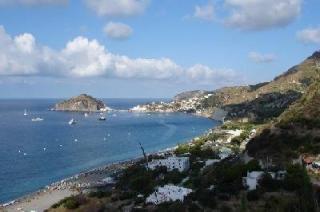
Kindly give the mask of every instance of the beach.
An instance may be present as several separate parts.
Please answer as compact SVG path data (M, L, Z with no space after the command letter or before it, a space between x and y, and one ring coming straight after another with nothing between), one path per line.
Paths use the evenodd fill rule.
M38 212L43 211L49 208L54 204L67 197L78 194L87 190L88 189L113 184L109 181L113 178L110 177L120 172L127 167L137 162L140 158L135 159L129 160L100 167L84 172L75 175L69 178L64 179L60 181L47 186L44 188L15 200L0 206L0 211L8 212L15 211L36 211Z

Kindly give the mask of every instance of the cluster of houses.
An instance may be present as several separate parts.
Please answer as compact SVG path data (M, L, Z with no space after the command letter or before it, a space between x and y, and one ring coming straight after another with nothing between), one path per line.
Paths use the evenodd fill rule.
M134 107L129 110L131 112L174 112L172 105L172 103L167 103L163 102L157 103L153 102L150 104L142 105L138 105Z
M130 111L135 112L172 112L176 111L185 112L191 112L202 113L202 111L198 109L202 101L202 100L207 99L213 95L214 94L206 94L206 95L199 97L192 97L188 99L185 99L177 101L173 101L168 103L164 102L158 102L160 103L153 102L149 104L142 105L138 105L130 109Z
M159 204L166 202L173 201L179 201L183 202L185 197L192 192L192 189L185 188L173 185L166 185L162 187L158 187L157 190L146 198L146 203Z

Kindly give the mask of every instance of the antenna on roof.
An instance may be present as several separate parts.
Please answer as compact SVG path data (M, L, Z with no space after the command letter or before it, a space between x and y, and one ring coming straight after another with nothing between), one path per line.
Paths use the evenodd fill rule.
M147 155L146 155L143 147L141 143L139 142L140 147L142 151L144 158L146 162L147 171L149 169L148 166L148 160Z

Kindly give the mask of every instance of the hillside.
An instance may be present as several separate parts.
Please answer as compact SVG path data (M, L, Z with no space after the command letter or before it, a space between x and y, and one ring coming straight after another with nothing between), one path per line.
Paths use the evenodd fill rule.
M277 117L294 102L301 97L302 94L307 91L308 86L314 82L320 62L320 52L315 52L314 54L298 65L291 68L283 74L277 77L273 81L250 86L232 87L224 88L214 91L212 96L207 99L204 99L201 105L204 108L220 107L229 112L227 119L233 119L246 118L256 120L261 120L261 119Z
M205 95L209 93L208 91L198 90L194 90L196 91L188 91L180 93L173 97L175 98L172 98L176 101L180 101L196 97L199 97Z
M100 100L98 100L86 94L82 94L76 97L72 97L72 98L56 104L55 106L55 110L60 111L82 111L80 112L100 111L100 110L105 108L106 107L104 103Z
M267 156L279 159L276 161L281 161L285 162L298 157L303 154L320 154L320 106L320 81L316 80L310 86L299 100L278 117L277 121L266 128L257 136L251 140L247 146L250 155L255 157L262 158ZM315 78L319 77L320 68Z

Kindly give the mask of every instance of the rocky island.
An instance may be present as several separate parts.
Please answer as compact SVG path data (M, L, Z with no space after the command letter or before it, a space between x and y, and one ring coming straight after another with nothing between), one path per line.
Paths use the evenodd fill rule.
M85 112L90 112L105 111L109 109L102 101L94 98L93 97L86 94L82 94L80 95L56 104L54 108L54 110L59 111L66 111Z

